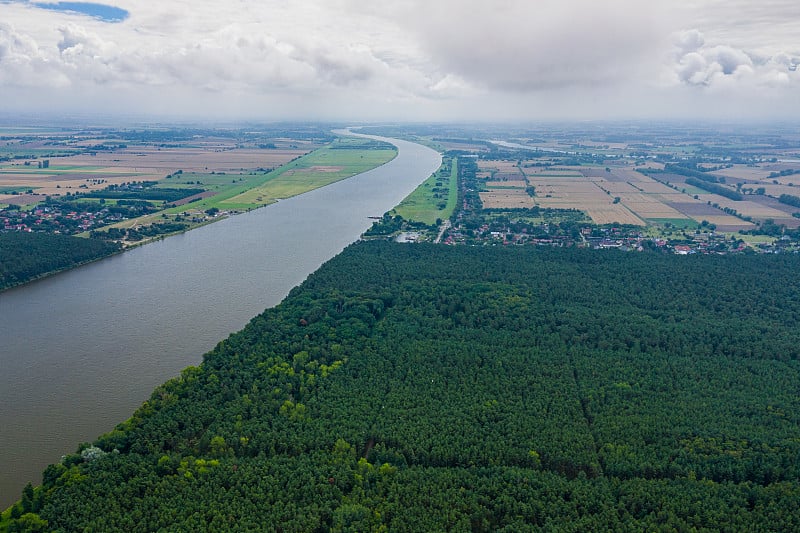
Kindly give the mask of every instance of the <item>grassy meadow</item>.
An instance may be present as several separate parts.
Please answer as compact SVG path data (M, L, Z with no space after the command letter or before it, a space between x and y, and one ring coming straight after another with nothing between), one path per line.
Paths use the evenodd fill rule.
M458 169L457 164L457 159L445 159L441 167L429 178L418 187L395 208L391 212L392 216L399 215L406 220L420 222L430 225L434 225L437 219L446 219L451 216L456 207L458 193L457 184Z

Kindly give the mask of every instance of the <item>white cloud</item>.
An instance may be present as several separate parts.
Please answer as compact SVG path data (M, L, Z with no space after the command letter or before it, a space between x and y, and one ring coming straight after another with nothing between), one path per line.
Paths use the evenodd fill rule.
M687 32L683 32L675 36L675 62L673 68L679 82L694 86L713 88L723 86L730 90L739 87L746 91L754 87L769 88L776 87L781 88L793 85L797 87L800 83L800 78L796 71L796 60L788 54L781 52L771 56L736 48L725 44L709 45L701 32L694 30Z
M14 27L0 22L0 86L25 87L33 86L62 87L68 84L68 80L49 57L46 51L41 49L37 42L29 35L19 32Z
M40 98L48 105L95 105L110 101L105 110L132 109L201 113L209 109L240 109L269 116L276 110L308 119L325 112L345 117L456 118L515 116L534 119L543 113L617 116L631 110L644 114L656 108L650 100L658 93L660 116L671 112L664 102L681 101L680 113L702 112L707 106L703 94L711 92L741 101L763 90L776 105L800 115L800 105L786 95L798 85L800 50L794 22L800 19L800 10L794 1L710 0L609 0L602 2L583 0L437 0L396 0L385 4L364 0L243 0L227 5L207 0L121 0L114 3L131 14L124 22L109 24L86 16L41 10L24 3L0 3L0 90L20 98L4 98L5 111Z

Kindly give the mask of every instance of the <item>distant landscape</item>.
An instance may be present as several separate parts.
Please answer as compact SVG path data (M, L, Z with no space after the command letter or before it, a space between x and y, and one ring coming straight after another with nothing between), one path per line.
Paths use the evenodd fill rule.
M462 129L440 126L399 129L387 128L364 128L365 132L394 135L434 146L458 163L452 166L458 173L458 209L448 201L453 183L444 174L431 179L417 194L387 214L367 235L390 235L406 228L419 240L434 240L439 234L447 243L576 246L634 249L654 247L679 253L780 252L797 250L800 222L800 139L790 130L720 133L711 127L667 125L642 127L638 125L600 124L593 127L554 127ZM435 218L452 220L445 233L434 223ZM418 222L431 226L427 235L419 234ZM420 201L426 193L427 203Z
M797 385L800 381L797 270L800 266L800 163L800 137L790 130L753 129L722 133L710 126L597 124L589 126L473 127L445 125L360 128L360 133L413 140L441 151L443 164L392 210L376 215L361 240L324 265L275 308L267 310L204 356L203 363L166 382L127 420L45 469L41 486L28 485L0 520L0 531L91 530L260 530L268 523L289 531L496 530L791 531L800 524L796 502L800 496ZM105 170L77 178L51 153L4 161L5 218L31 212L40 218L61 201L154 210L111 223L73 229L71 239L114 246L109 254L168 233L145 229L180 223L179 232L342 179L391 159L396 151L373 139L329 137L319 125L301 148L300 137L266 146L208 152L208 169L199 153L164 176L106 184ZM38 226L0 228L0 245L11 236L63 237L43 222ZM39 194L20 178L19 165L41 179ZM167 133L163 148L151 148L143 158L172 157ZM132 148L116 146L106 158L123 160ZM251 158L236 174L227 158ZM270 155L276 168L253 167ZM68 196L53 198L69 182Z

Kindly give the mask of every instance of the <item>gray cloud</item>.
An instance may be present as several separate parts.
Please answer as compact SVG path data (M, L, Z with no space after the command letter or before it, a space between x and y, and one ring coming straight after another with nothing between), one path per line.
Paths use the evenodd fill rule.
M638 79L655 69L652 59L662 44L658 36L669 34L661 28L666 23L659 6L632 0L613 0L601 3L576 0L545 0L536 3L523 0L505 0L497 2L466 0L459 3L410 1L404 4L404 10L391 11L392 15L402 20L407 30L420 39L433 62L447 73L454 73L476 85L492 89L523 91L626 82L633 78Z

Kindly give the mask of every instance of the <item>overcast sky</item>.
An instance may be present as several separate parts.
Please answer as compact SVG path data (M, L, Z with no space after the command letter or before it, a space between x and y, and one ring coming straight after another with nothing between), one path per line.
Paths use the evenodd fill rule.
M0 0L0 111L90 112L183 118L454 121L557 120L656 118L800 120L800 3L796 0L319 0L117 0L103 6L71 6L100 16L55 9L52 1Z

